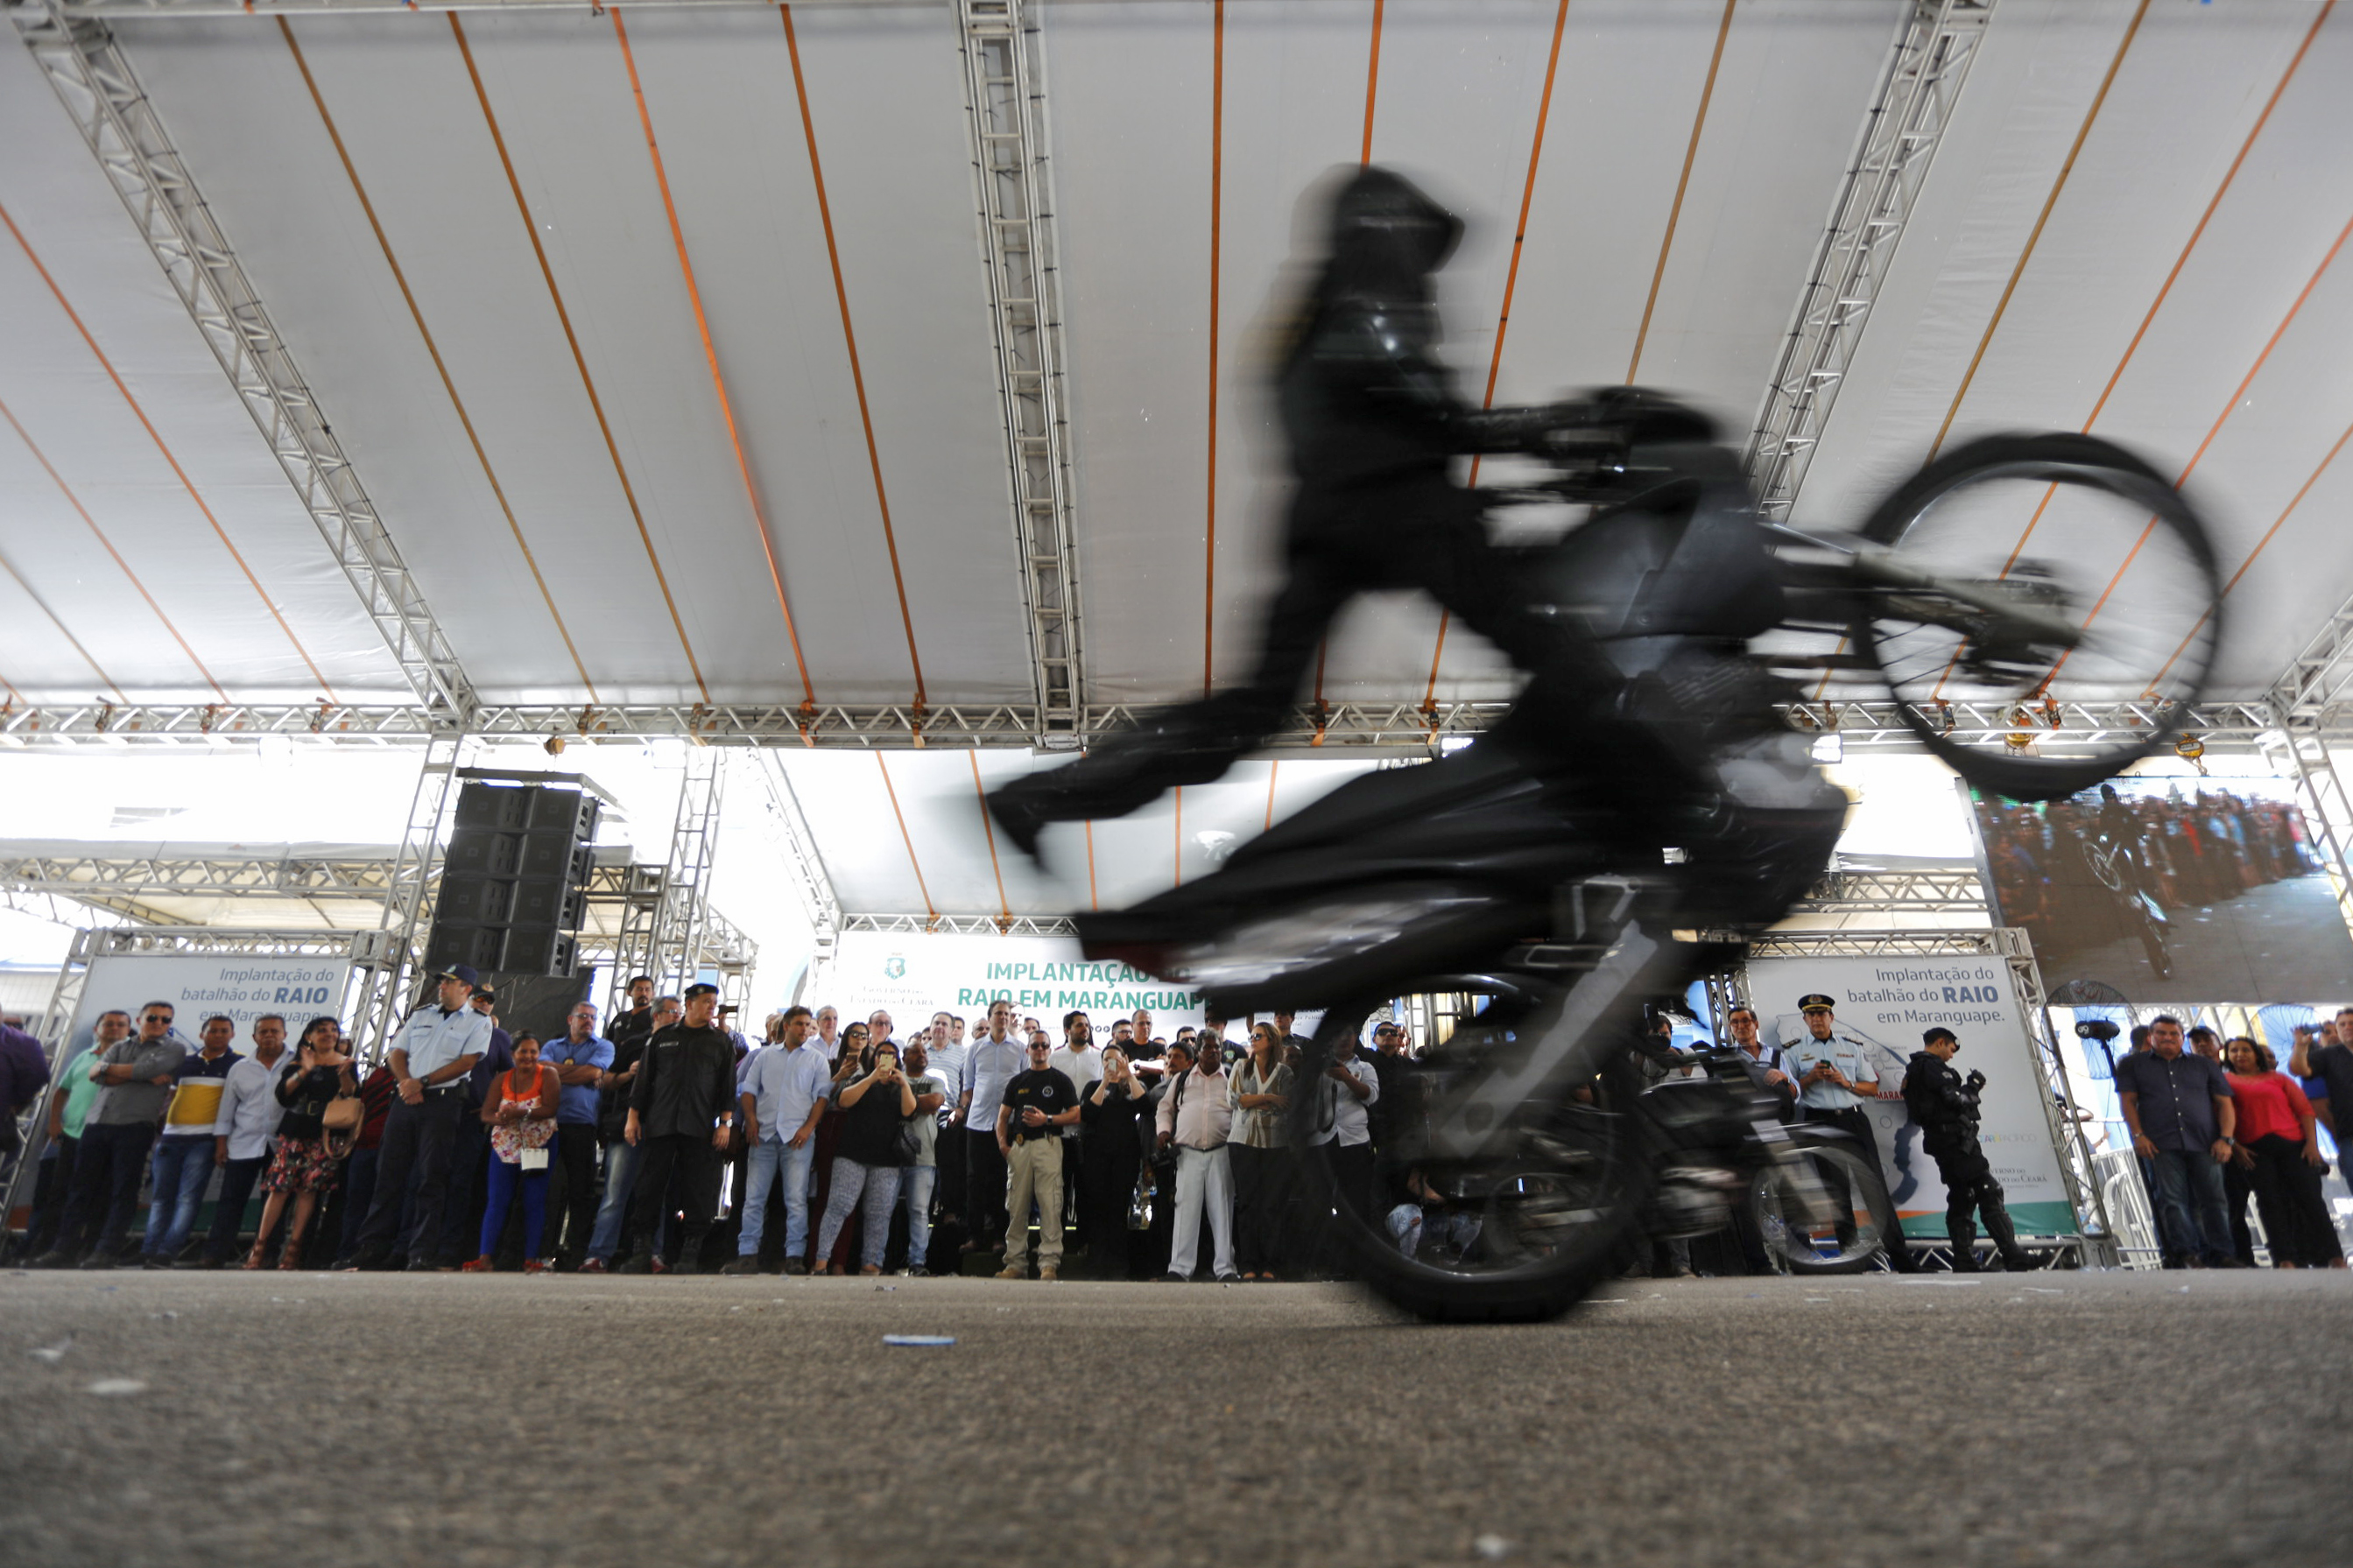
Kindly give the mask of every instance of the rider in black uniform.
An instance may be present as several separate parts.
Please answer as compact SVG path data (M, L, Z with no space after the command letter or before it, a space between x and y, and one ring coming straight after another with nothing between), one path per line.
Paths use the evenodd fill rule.
M1018 779L988 797L997 822L1029 853L1047 823L1126 815L1175 785L1209 782L1280 725L1324 637L1345 604L1358 593L1419 587L1528 670L1549 670L1558 690L1597 693L1619 682L1583 634L1524 614L1508 560L1487 542L1480 501L1451 472L1457 456L1541 447L1555 433L1592 424L1596 405L1570 404L1481 410L1462 400L1437 353L1440 332L1431 278L1459 240L1462 225L1398 174L1369 165L1354 173L1339 191L1331 218L1330 250L1277 371L1275 391L1296 485L1284 532L1287 579L1269 610L1257 666L1245 684L1154 715L1100 743L1079 763ZM1705 429L1705 421L1680 408L1628 391L1609 406L1619 420L1641 408L1653 426Z
M2003 1189L1992 1173L1978 1140L1978 1097L1986 1079L1974 1070L1965 1078L1947 1065L1958 1047L1957 1037L1948 1029L1935 1026L1924 1033L1924 1049L1911 1057L1902 1089L1911 1119L1923 1128L1923 1146L1936 1162L1948 1195L1947 1220L1955 1271L1976 1271L1974 1209L1979 1214L2006 1268L2015 1271L2034 1268L2034 1259L2020 1247L2003 1202Z

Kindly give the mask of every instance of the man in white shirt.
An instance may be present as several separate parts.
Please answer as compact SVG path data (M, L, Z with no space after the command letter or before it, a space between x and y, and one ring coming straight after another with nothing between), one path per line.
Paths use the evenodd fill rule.
M807 1007L796 1005L785 1011L780 1041L754 1054L739 1080L739 1127L749 1146L735 1259L721 1269L722 1274L739 1276L761 1273L759 1256L770 1195L781 1177L786 1217L784 1269L788 1276L805 1274L814 1134L827 1107L830 1076L829 1062L812 1037L812 1016Z
M965 1146L953 1117L934 1144L937 1207L941 1221L961 1224L966 1209ZM963 1026L951 1014L943 1009L934 1014L923 1046L929 1072L943 1083L948 1104L953 1107L960 1093L966 1051L962 1043Z
M1233 1117L1221 1053L1207 1041L1194 1068L1176 1078L1161 1100L1156 1115L1158 1146L1174 1148L1176 1155L1176 1204L1168 1279L1190 1281L1197 1264L1201 1225L1206 1212L1214 1242L1213 1273L1220 1283L1239 1279L1232 1247L1233 1198L1228 1142Z
M965 1251L988 1251L1001 1247L1007 1226L1008 1170L996 1136L997 1117L1007 1085L1028 1067L1025 1048L1012 1037L1014 1009L1010 998L997 997L988 1008L987 1035L973 1043L965 1061L957 1112L951 1124L961 1129L966 1163L966 1216L970 1232Z
M279 1074L285 1067L286 1021L273 1014L256 1019L251 1031L253 1053L233 1063L225 1079L213 1131L214 1162L223 1171L214 1219L200 1256L176 1264L179 1268L213 1269L224 1267L233 1255L254 1186L270 1161L274 1133L284 1110L274 1093Z

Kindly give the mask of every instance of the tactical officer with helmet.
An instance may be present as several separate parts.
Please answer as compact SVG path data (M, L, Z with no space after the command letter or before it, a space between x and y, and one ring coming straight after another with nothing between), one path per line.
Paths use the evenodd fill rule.
M1936 1162L1948 1195L1947 1225L1955 1271L1977 1271L1975 1215L1979 1214L2005 1268L2015 1272L2034 1268L2036 1260L2020 1247L2003 1202L2003 1189L1992 1173L1978 1140L1979 1095L1987 1080L1980 1071L1959 1074L1948 1065L1960 1046L1953 1032L1938 1026L1923 1033L1924 1049L1911 1057L1902 1089L1911 1119L1923 1129L1923 1146Z

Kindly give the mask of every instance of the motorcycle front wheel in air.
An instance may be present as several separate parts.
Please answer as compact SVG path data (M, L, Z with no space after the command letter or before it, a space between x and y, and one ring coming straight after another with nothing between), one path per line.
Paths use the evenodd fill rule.
M1888 587L1867 597L1851 636L1888 683L1900 721L1978 788L2024 801L2054 799L2091 786L2172 742L2205 690L2223 635L2221 576L2207 525L2190 500L2141 458L2096 437L1989 435L1947 452L1883 501L1860 531L1905 568L1931 574L1980 601L2015 606L2016 616L1982 612L1930 590Z
M1618 1248L1642 1205L1650 1183L1630 1110L1641 1085L1628 1051L1609 1046L1609 1031L1596 1030L1580 1046L1577 1085L1556 1105L1529 1107L1472 1158L1442 1157L1430 1141L1431 1110L1460 1085L1509 1062L1549 1016L1539 1000L1481 976L1408 982L1405 995L1332 1008L1298 1065L1291 1122L1305 1200L1336 1260L1388 1301L1428 1320L1457 1322L1535 1321L1560 1315L1609 1277ZM1351 1163L1335 1141L1310 1142L1330 1102L1321 1089L1334 1063L1369 1048L1370 1024L1394 1005L1423 1053L1394 1066L1381 1092L1389 1103L1376 1123L1388 1133L1371 1171Z
M1885 1254L1888 1240L1900 1235L1900 1221L1876 1165L1845 1142L1807 1142L1802 1135L1793 1159L1769 1164L1754 1175L1748 1195L1749 1215L1776 1268L1797 1275L1833 1275L1865 1271Z

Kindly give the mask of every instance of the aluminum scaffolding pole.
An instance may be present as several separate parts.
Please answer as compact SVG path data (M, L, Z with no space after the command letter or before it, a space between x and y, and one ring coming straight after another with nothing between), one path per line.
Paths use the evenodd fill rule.
M2283 726L2263 737L2263 752L2276 772L2290 781L2334 891L2340 916L2353 928L2353 802L2321 736L2294 733Z
M1037 742L1076 748L1084 726L1084 681L1078 569L1074 547L1071 435L1062 408L1065 362L1041 54L1038 26L1021 0L958 0L979 234L999 378L1014 527L1033 668Z
M450 734L434 738L426 749L399 849L385 884L378 930L353 949L354 969L362 977L353 1029L355 1053L367 1059L380 1057L399 1026L404 1003L417 978L432 903L427 893L438 880L445 823L453 805L457 773L472 749L471 737Z
M709 892L723 789L723 752L710 747L691 747L687 752L669 856L660 874L660 884L646 906L642 971L655 979L658 994L675 994L693 982L702 955L702 938L709 916Z
M1990 16L1994 0L1915 0L1869 109L1853 158L1841 186L1752 434L1746 462L1767 515L1787 518L1855 354L1880 288L1884 281Z
M55 0L32 0L11 8L18 30L296 491L432 725L464 726L475 703L473 689L237 258L111 32L101 22L72 19Z

